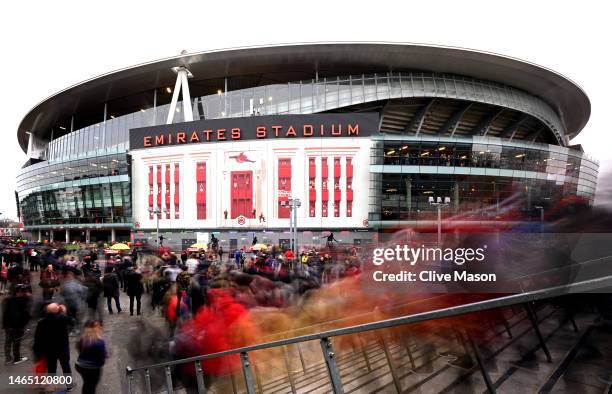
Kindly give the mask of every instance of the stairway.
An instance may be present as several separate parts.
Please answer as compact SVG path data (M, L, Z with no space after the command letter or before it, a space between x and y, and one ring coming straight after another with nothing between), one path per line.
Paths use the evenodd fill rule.
M553 362L548 362L542 351L526 314L519 307L517 313L507 312L506 316L512 337L502 324L490 328L485 337L478 339L480 353L485 362L487 371L497 391L501 393L571 392L590 393L607 393L610 389L612 365L612 331L593 324L595 313L581 313L575 317L578 328L577 332L561 311L547 305L538 312L540 329L552 356ZM452 365L454 358L446 354L438 354L436 347L414 336L397 338L390 332L371 332L361 334L361 341L366 346L338 353L336 358L345 393L392 393L399 392L444 393L486 393L486 385L470 347L461 343L458 336L449 342L457 355L469 352L472 365ZM257 372L267 366L254 364L254 375L256 392L264 394L301 393L332 393L326 366L321 356L318 362L307 363L302 368L297 351L288 351L292 373L290 378L286 370L279 371L278 376L263 381ZM243 377L238 374L231 379L222 379L214 382L208 390L213 393L228 393L234 391L234 385L238 393L245 393ZM306 348L318 349L318 343L300 345ZM449 329L441 324L440 329ZM393 363L390 369L389 358Z

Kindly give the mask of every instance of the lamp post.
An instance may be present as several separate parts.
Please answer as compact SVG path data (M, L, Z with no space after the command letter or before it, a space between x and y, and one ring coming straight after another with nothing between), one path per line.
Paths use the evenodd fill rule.
M158 243L160 247L161 247L163 243L163 239L164 238L159 235L159 218L162 213L169 213L170 211L166 208L154 207L156 208L149 208L148 211L156 217L156 243Z
M446 207L446 206L450 205L451 201L450 197L444 197L443 201L441 197L434 198L433 196L429 196L429 204L437 207L437 236L438 234L437 240L438 246L441 245L441 232L442 222L441 211L442 207Z
M289 198L288 202L290 209L290 229L292 249L294 253L294 257L297 258L298 254L297 235L297 210L301 205L300 199L294 198Z

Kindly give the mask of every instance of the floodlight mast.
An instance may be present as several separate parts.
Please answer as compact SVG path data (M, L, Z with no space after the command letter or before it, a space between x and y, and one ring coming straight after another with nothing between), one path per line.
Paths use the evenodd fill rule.
M441 234L442 222L441 211L442 207L446 207L450 205L451 201L450 197L444 197L444 201L439 195L437 198L430 196L428 200L429 204L437 207L437 242L439 247L441 244Z

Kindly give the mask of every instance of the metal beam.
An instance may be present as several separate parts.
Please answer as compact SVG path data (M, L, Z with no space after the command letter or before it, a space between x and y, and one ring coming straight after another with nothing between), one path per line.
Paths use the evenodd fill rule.
M508 125L502 132L500 136L502 138L508 138L512 140L518 128L530 117L524 113L520 118L513 122Z
M495 119L499 117L504 110L504 108L501 108L496 111L490 113L479 122L472 131L471 135L477 135L486 136L492 123Z
M389 108L391 101L392 100L388 100L381 109L380 112L380 116L378 128L379 132L383 123L384 118L384 114L385 110Z
M414 117L410 121L406 127L403 131L403 133L408 134L412 129L416 125L418 125L417 130L415 135L418 136L426 115L436 98L432 98L423 106L420 109Z
M452 127L451 136L453 136L463 116L469 109L474 103L468 103L468 104L456 110L447 120L442 126L437 133L440 135L446 134Z
M188 83L188 78L194 77L187 68L181 66L172 68L172 69L177 75L174 89L168 113L166 124L170 124L173 122L174 116L178 102L179 93L182 87L183 109L183 116L185 121L193 121L193 117L192 106Z
M524 139L527 140L531 139L530 142L534 143L535 141L542 133L546 128L545 126L541 126L540 128L526 135Z

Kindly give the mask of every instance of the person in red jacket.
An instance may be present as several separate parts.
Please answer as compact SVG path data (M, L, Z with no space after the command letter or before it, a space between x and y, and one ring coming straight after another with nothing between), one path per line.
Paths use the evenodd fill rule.
M46 270L42 271L40 275L40 285L43 290L43 299L48 300L52 298L54 293L60 284L59 275L55 272L52 264L48 264Z

